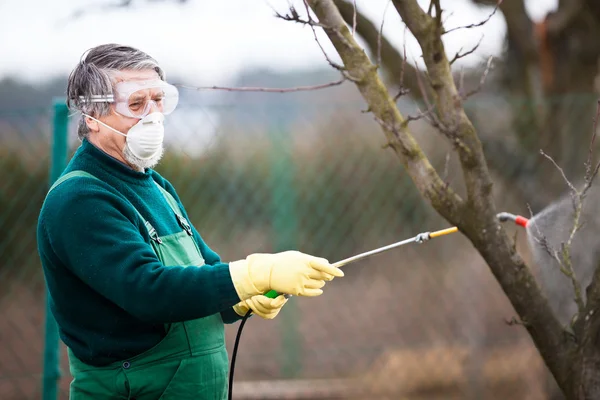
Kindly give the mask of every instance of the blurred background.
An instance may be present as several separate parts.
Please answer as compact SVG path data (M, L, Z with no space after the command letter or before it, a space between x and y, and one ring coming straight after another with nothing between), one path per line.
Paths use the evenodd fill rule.
M66 129L69 158L80 143L75 130L78 117L63 108L67 76L88 48L111 41L137 47L155 57L167 72L167 81L181 85L179 108L167 118L166 155L157 170L174 184L200 234L224 260L235 260L251 253L296 249L336 261L374 248L448 226L422 199L396 155L385 144L385 137L352 83L313 91L270 93L192 89L209 86L280 88L323 84L340 78L327 63L309 28L275 18L275 12L288 13L290 3L304 12L302 0L221 0L28 1L2 0L0 10L0 316L0 399L42 399L45 356L54 349L45 346L45 288L35 242L37 217L51 178L53 133ZM330 283L322 296L312 299L292 298L275 321L252 318L245 326L236 365L235 399L561 399L524 327L507 323L517 316L490 271L469 242L459 234L401 248L346 267L346 277ZM538 151L551 155L574 182L583 175L598 97L600 8L589 1L571 10L557 0L505 0L494 14L495 1L473 0L442 1L447 29L481 22L494 13L485 25L450 32L443 37L449 59L481 42L474 52L451 65L465 93L478 87L489 56L496 59L480 92L466 100L465 107L481 137L492 176L499 210L527 215L541 211L567 190L559 173ZM357 37L373 61L381 57L381 75L393 95L403 86L411 91L398 99L398 106L403 115L416 115L424 102L415 69L423 68L419 49L388 0L357 0ZM459 164L443 136L422 119L411 123L413 134L444 178L462 194L462 176ZM70 379L65 348L61 343L58 389L54 398L67 399ZM543 267L533 262L524 234L506 226L537 277ZM318 32L319 40L333 61L340 61L326 37ZM352 2L336 1L346 19L352 21ZM230 352L239 323L226 327Z

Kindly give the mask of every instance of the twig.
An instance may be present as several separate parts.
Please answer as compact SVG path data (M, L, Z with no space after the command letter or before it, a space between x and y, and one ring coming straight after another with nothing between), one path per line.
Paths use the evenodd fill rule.
M560 260L556 257L556 253L549 244L546 236L542 234L537 224L534 224L536 231L537 235L532 236L538 244L546 251L548 255L555 259L560 263ZM530 220L533 220L534 216L531 206L527 204L528 211L529 209Z
M577 193L577 190L569 180L566 175L564 171L556 162L552 157L548 155L542 150L540 150L540 154L547 158L556 167L561 174L564 180L565 181L572 192Z
M464 90L464 76L465 74L464 67L461 67L460 73L459 82L458 92L461 98L464 98L464 94L463 96Z
M431 0L428 7L427 14L430 16L432 16L433 7L434 3L434 0Z
M583 300L581 284L579 282L574 271L572 264L570 252L571 243L561 245L563 264L561 271L568 277L569 277L573 286L575 298L574 299L576 303L578 308L578 312L581 314L585 312L585 305ZM578 229L574 227L572 231L572 235L569 239L569 243L575 233Z
M392 0L388 0L388 1L384 10L380 27L378 34L377 43L377 65L381 65L382 64L381 55L381 51L382 33L386 15L389 6Z
M393 148L395 144L400 144L398 145L402 146L402 144L399 139L400 139L400 135L398 129L395 127L390 125L381 119L374 115L373 116L374 120L381 126L393 134L393 140L387 142L383 147L384 149L388 147L392 147ZM406 149L400 149L403 153Z
M437 129L449 138L456 139L455 134L457 126L453 127L449 127L443 124L436 115L435 113L431 113L426 115L426 119L430 124L432 126ZM415 61L415 66L417 83L422 94L423 99L429 110L435 109L435 103L432 103L429 98L426 91L418 68Z
M199 90L221 90L225 91L248 92L259 92L280 93L284 93L317 90L336 86L340 85L348 79L345 77L340 80L323 84L308 86L302 86L286 88L249 87L233 87L213 86L197 87L180 84L174 84L174 86L191 89Z
M410 93L410 90L404 87L404 77L406 66L406 39L403 43L403 51L402 64L399 81L400 83L400 88L398 94L394 98L394 103L402 96ZM409 29L406 25L404 35L406 38L406 31ZM424 87L420 87L420 91L424 91ZM427 96L424 92L422 96ZM418 76L418 70L416 70L417 74ZM416 62L415 65L416 68Z
M422 95L425 103L428 107L432 104L429 98L422 79L420 71L417 65L416 60L415 62L415 67L417 84ZM403 58L406 60L406 57Z
M343 72L344 68L340 65L332 61L318 39L317 32L316 34L315 26L319 26L326 30L326 28L324 25L318 24L312 19L310 12L310 7L307 1L308 0L304 0L303 2L306 10L308 21L313 33L314 38L321 51L329 65L335 69L339 71ZM290 12L296 16L299 20L299 15L292 5L290 7Z
M442 24L445 25L449 18L453 16L454 15L454 11L450 12L450 13L446 15L445 19L442 20Z
M436 20L438 28L441 30L443 29L442 24L442 11L441 7L440 0L433 0L434 6L435 6L436 14L435 20Z
M435 108L435 105L430 105L429 108L423 111L422 112L419 108L419 113L416 115L408 115L404 121L402 125L404 127L408 126L409 123L413 121L419 120L425 118L430 115Z
M454 31L462 29L469 29L482 26L483 25L487 23L495 14L499 8L503 0L498 0L498 1L491 14L484 20L478 23L464 26L456 27L446 31L442 34L447 34Z
M456 61L459 59L469 55L475 52L480 45L483 39L484 35L482 35L480 39L476 45L471 49L470 50L463 53L459 52L463 50L462 46L461 48L455 55L453 59L450 61L450 65L451 65Z
M599 171L600 167L600 160L596 165L588 181L587 179L583 190L582 191L582 196L586 195L588 190L591 188L593 182Z
M352 32L352 36L354 37L356 32L357 20L357 9L356 0L354 0L353 3L353 19Z
M281 14L275 10L275 15L276 17L289 22L294 22L314 27L315 26L323 28L327 28L324 25L317 22L312 19L309 14L307 20L301 19L299 14L293 5L290 5L289 12L290 10L290 14Z
M592 176L592 170L591 169L593 153L593 147L597 134L597 126L598 120L600 116L600 99L597 102L597 108L596 113L594 117L593 124L593 131L589 147L588 157L585 163L586 170L585 179L586 183L593 179L593 175L597 174L598 167L600 163L596 166L595 172ZM588 189L583 189L586 191Z
M449 185L449 179L448 181L449 172L450 154L450 152L447 152L445 159L444 169L443 176L443 180L445 181L446 185Z
M492 67L493 63L493 56L490 56L487 61L486 68L483 73L479 83L477 87L474 89L470 91L463 96L463 100L468 98L480 91L483 87L483 86Z

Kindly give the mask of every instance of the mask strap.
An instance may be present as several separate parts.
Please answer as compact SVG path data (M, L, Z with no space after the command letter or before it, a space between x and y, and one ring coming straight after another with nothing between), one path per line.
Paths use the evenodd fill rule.
M107 128L122 136L127 137L127 135L113 128L99 120L87 114L83 113L81 114L92 119L101 124Z

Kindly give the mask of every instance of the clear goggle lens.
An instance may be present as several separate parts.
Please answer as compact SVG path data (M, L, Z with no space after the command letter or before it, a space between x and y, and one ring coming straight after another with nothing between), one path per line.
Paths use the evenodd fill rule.
M151 112L156 111L163 113L165 115L169 114L176 108L179 98L179 94L177 88L161 80L154 80L150 81L127 81L116 84L114 90L114 98L115 110L119 113L126 116L137 118L143 118Z

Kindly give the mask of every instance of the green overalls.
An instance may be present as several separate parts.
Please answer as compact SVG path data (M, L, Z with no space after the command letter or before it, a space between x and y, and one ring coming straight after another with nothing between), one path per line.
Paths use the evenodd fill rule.
M204 318L165 325L167 335L152 348L134 357L101 367L96 367L85 364L74 356L68 348L70 371L73 377L70 388L70 400L92 399L97 400L119 399L138 400L168 400L172 399L219 400L226 399L228 392L228 356L225 344L224 324L219 313ZM152 239L152 246L157 256L165 266L204 266L204 260L194 239L190 225L183 215L176 201L170 194L157 184L168 203L183 230L177 233L160 237L150 223L141 216ZM85 177L98 179L85 171L72 171L59 178L50 190L71 177Z

